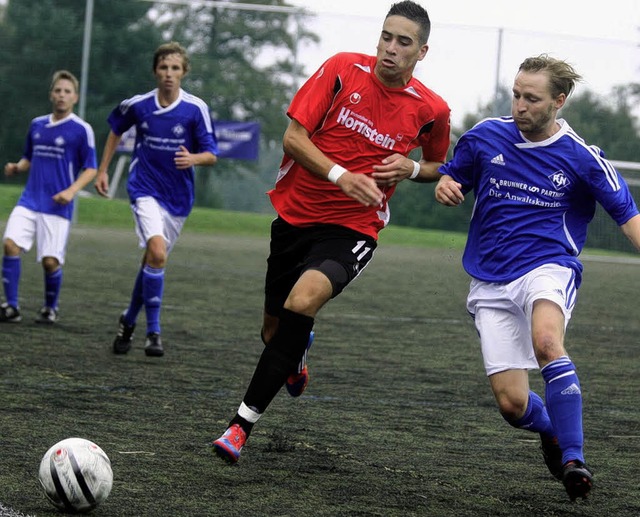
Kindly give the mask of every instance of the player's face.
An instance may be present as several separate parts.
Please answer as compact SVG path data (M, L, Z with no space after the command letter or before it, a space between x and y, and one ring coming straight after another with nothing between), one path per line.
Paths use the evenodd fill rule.
M555 116L566 100L564 93L554 98L551 93L550 80L547 72L521 72L516 75L513 88L512 107L512 115L516 124L525 137L532 141L543 141L557 132L558 127Z
M396 15L387 17L383 25L382 32L377 47L377 61L375 70L376 76L388 87L400 87L406 85L411 78L416 64L425 57L428 50L428 44L420 45L418 37L419 25L405 17Z
M185 73L182 55L176 54L169 54L159 59L156 65L155 74L158 88L164 92L177 92L181 86L181 81L185 74Z
M72 112L74 106L78 100L78 94L72 82L67 79L59 79L54 85L50 93L50 100L52 104L54 115L58 118L63 118Z

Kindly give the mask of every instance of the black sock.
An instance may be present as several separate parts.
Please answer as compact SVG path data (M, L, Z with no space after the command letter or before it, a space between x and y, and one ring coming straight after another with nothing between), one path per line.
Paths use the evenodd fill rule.
M246 405L253 408L259 413L263 413L285 383L287 378L297 367L306 349L314 322L313 318L282 308L278 329L261 356L243 400Z
M239 424L241 428L245 431L247 439L248 438L255 423L250 422L243 418L237 413L234 417L229 423L228 428L235 424Z

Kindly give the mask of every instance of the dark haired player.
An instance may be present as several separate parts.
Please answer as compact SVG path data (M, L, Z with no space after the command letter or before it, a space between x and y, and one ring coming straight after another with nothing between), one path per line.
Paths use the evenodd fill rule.
M449 144L449 109L445 101L412 76L415 66L427 53L430 22L427 12L414 1L402 1L392 6L385 19L377 47L377 56L341 52L327 60L296 94L288 110L291 121L282 141L285 153L274 188L269 194L278 216L272 224L271 247L266 276L262 339L266 345L241 404L223 436L213 442L216 454L231 462L236 462L253 426L285 383L290 394L299 396L309 379L304 357L313 337L314 320L319 310L362 272L373 256L379 231L387 225L390 216L388 201L401 180L434 181L439 177L437 169L445 159ZM417 163L406 156L415 148L421 148L423 158Z

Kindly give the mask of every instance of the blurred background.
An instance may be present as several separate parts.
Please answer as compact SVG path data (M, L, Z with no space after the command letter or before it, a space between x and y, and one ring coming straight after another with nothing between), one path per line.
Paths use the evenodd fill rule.
M214 167L197 170L196 205L238 211L272 213L265 191L272 187L282 155L280 139L287 124L286 109L297 88L327 57L341 50L374 54L383 19L392 2L379 0L344 2L329 0L320 3L307 0L215 1L173 0L0 0L0 92L3 103L0 149L2 163L19 160L31 118L51 111L48 92L52 72L67 68L81 80L81 99L76 111L94 127L99 158L108 130L106 116L121 100L155 88L151 57L158 44L175 39L190 51L192 69L182 87L207 101L219 130L233 123L248 123L259 130L251 134L257 152L229 154ZM623 0L615 11L625 22L607 19L608 10L592 1L563 3L564 9L574 7L575 16L562 17L562 9L544 8L554 4L545 0L519 10L501 0L482 2L424 1L433 21L429 54L417 67L415 75L447 100L452 110L453 144L458 135L484 117L510 113L511 82L519 64L525 57L545 53L570 61L586 78L561 114L588 143L599 145L631 184L636 200L640 203L640 132L638 122L640 99L640 62L638 2ZM466 231L472 202L455 211L437 205L433 198L433 186L404 182L391 202L393 225ZM587 245L593 247L630 251L630 246L607 216L598 211ZM125 199L127 153L124 149L117 161L123 171L114 195ZM218 138L242 138L248 134L228 130ZM25 177L0 178L0 184L25 182Z

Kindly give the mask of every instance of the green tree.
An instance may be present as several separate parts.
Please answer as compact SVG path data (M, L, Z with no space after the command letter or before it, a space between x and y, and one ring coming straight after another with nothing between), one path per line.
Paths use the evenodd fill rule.
M3 99L3 123L0 127L0 142L4 160L16 160L21 154L28 125L33 117L50 112L51 106L48 98L49 80L56 69L68 69L80 79L85 16L84 3L79 0L10 0L0 24L0 72L4 80L0 83L0 93ZM131 92L132 84L148 82L151 67L149 55L155 44L160 42L160 35L146 15L149 7L146 3L127 0L95 0L90 67L87 87L86 118L93 126L100 144L107 134L106 117L117 101ZM141 67L140 56L144 56L148 64Z
M159 4L154 14L158 27L166 38L179 41L189 49L194 70L185 80L185 87L208 102L216 120L257 121L261 126L260 161L226 160L217 164L213 172L200 175L197 202L211 206L215 199L224 199L224 208L247 209L250 205L254 210L267 211L270 206L264 192L273 185L281 153L280 148L282 135L288 123L285 113L299 79L303 77L303 68L295 59L297 46L303 43L318 40L317 36L305 30L302 24L304 17L281 0L259 1L253 0L235 8L232 1L228 6ZM256 4L256 10L248 8L250 4Z
M587 143L595 144L606 152L607 158L617 160L640 161L640 135L638 131L638 122L632 111L633 105L637 103L638 97L633 92L639 85L630 84L625 86L619 86L613 89L611 95L605 99L587 90L574 98L570 98L561 114ZM631 102L635 96L636 102Z
M232 1L224 8L198 4L180 5L160 2L152 3L127 0L95 0L86 104L86 119L94 127L99 153L108 132L106 117L121 99L155 88L152 72L152 52L162 41L177 40L188 49L192 60L192 69L183 86L209 103L214 118L221 120L256 121L262 125L261 158L258 162L223 160L211 171L198 171L197 203L229 208L250 206L248 193L257 192L257 209L268 210L268 204L263 192L272 185L281 153L279 142L287 123L286 108L302 75L302 67L295 59L297 45L318 39L303 28L302 15L288 7L283 0L270 0L266 4L280 13L265 11L265 2L252 0L234 8ZM47 93L51 74L58 68L68 69L80 77L85 10L82 0L10 0L0 24L0 72L5 80L0 83L5 109L0 138L5 160L15 160L21 153L28 124L32 118L50 110ZM230 181L239 179L243 186L229 186ZM232 206L226 204L226 198L239 201ZM256 10L246 9L249 3L255 4Z

